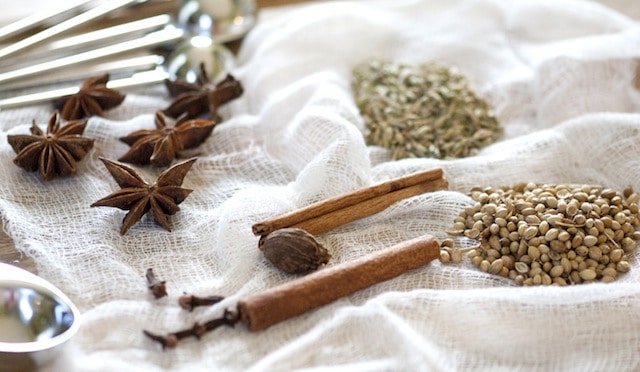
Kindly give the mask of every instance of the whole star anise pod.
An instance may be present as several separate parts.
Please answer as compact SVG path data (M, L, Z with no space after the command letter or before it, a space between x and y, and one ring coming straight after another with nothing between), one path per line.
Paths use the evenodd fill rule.
M135 131L126 136L119 138L122 142L126 143L131 147L128 152L118 159L119 161L136 164L143 165L150 163L156 166L161 167L169 165L175 158L179 156L181 151L196 147L205 141L212 132L217 123L215 121L202 119L193 119L187 120L179 119L174 126L167 125L165 116L160 112L156 112L155 119L155 123L156 129L149 130L145 129Z
M47 181L58 175L67 176L75 174L77 170L76 164L93 148L94 139L81 136L87 124L87 120L76 120L68 122L65 126L60 126L60 114L56 111L49 118L46 134L39 128L34 120L30 129L31 135L7 135L7 141L18 155L12 162L28 171L39 171L41 177Z
M219 121L218 108L222 105L241 96L243 92L242 84L231 75L229 74L221 81L217 84L211 81L205 69L204 64L200 64L200 71L198 75L196 83L190 83L183 79L179 78L173 81L166 79L165 83L170 95L176 99L163 112L170 117L177 118L183 116L190 118L196 117L203 113L209 112L212 120Z
M195 161L195 158L178 163L162 172L158 177L155 183L149 184L133 169L125 165L114 162L104 158L100 158L121 189L93 203L91 207L103 206L117 208L129 211L124 218L120 232L122 236L148 212L151 210L156 223L163 227L166 231L171 231L168 216L173 215L180 210L179 205L194 190L186 189L181 187L185 176Z
M103 75L91 77L84 81L77 93L57 100L54 104L58 110L61 110L62 117L67 120L73 120L88 117L95 115L99 116L103 116L105 110L111 109L121 104L126 96L118 91L107 87L107 83L109 79L109 74L103 74Z

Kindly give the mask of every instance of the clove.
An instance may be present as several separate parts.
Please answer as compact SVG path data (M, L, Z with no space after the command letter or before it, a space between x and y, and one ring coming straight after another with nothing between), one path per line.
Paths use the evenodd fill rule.
M226 325L232 327L241 319L237 312L226 309L221 317L213 319L201 324L197 322L190 328L171 333L164 336L155 334L146 330L143 330L143 334L160 344L163 350L167 348L174 348L180 340L192 336L199 340L205 334L216 329L221 326Z
M222 296L218 296L216 295L204 297L200 297L193 295L189 295L185 293L185 294L181 296L178 300L179 305L184 309L192 312L194 308L200 306L211 306L223 300L225 298Z
M148 287L156 299L167 296L166 285L166 281L160 281L156 278L152 268L148 268L146 274L146 278L149 285Z
M241 322L252 332L259 331L296 316L383 281L391 279L404 273L422 266L439 257L440 253L440 245L436 238L430 235L426 235L401 242L387 249L382 250L320 270L284 283L278 286L239 299L235 310L225 309L222 317L213 319L203 324L195 323L191 328L163 335L159 335L143 330L144 335L161 345L163 349L176 347L180 340L192 336L199 339L206 333L224 325L234 327L236 323Z

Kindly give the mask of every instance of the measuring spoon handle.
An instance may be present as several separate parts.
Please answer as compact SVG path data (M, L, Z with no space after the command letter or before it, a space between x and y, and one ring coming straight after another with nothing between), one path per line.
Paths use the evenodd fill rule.
M37 64L2 73L0 73L0 84L17 79L51 72L64 67L68 67L77 64L92 61L122 53L146 48L181 39L184 35L184 31L170 25L161 30L150 33L140 38L104 47L70 56L64 57L58 59Z
M4 109L13 108L50 101L77 93L79 89L78 85L71 87L65 87L42 92L2 99L0 99L0 110ZM143 86L162 82L169 77L169 73L162 67L154 68L156 69L136 73L129 77L107 81L107 88L119 89Z
M49 9L29 16L8 24L0 28L0 42L19 33L27 31L45 23L59 16L76 11L84 7L88 3L95 0L79 0L60 6L56 3L55 9Z
M67 20L45 29L39 32L14 43L8 45L0 50L0 59L23 50L78 26L82 25L118 9L136 2L143 2L148 0L111 0L105 2L78 15Z

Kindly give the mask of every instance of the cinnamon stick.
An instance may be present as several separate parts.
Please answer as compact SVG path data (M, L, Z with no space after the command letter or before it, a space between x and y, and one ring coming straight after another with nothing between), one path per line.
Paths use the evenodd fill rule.
M279 286L245 297L238 302L238 310L242 321L250 331L257 331L291 318L367 287L395 277L403 273L426 264L440 256L440 249L439 242L432 236L426 235L421 237L402 242L392 247L375 252L359 258L328 267L285 283Z
M371 215L381 211L391 205L400 200L427 192L445 189L449 186L443 175L442 169L436 168L425 171L418 172L357 190L353 192L318 202L276 218L254 224L252 230L254 234L262 236L279 229L289 227L296 227L304 229L312 234L316 234L327 231L339 226Z
M365 202L333 211L324 215L309 219L291 226L305 230L312 234L318 234L332 229L352 221L372 215L381 211L393 204L401 200L428 192L446 189L448 185L447 181L443 179L439 179L432 182L419 184L401 189L390 193L366 200Z

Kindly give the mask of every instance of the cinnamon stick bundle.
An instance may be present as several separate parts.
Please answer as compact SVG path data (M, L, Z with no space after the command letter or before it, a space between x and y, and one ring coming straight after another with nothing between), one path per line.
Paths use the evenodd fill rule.
M440 247L438 241L432 236L427 235L402 242L389 248L378 251L356 259L337 264L298 278L262 292L251 295L240 300L237 305L241 321L247 326L250 331L258 331L280 322L286 320L360 290L395 277L410 270L420 267L439 257L440 253Z
M413 173L409 175L387 181L346 194L315 203L308 206L272 219L257 223L252 226L252 230L255 235L263 236L282 228L293 227L305 230L311 234L318 234L350 222L378 213L393 204L401 200L424 193L448 188L448 182L443 177L443 171L439 168Z

